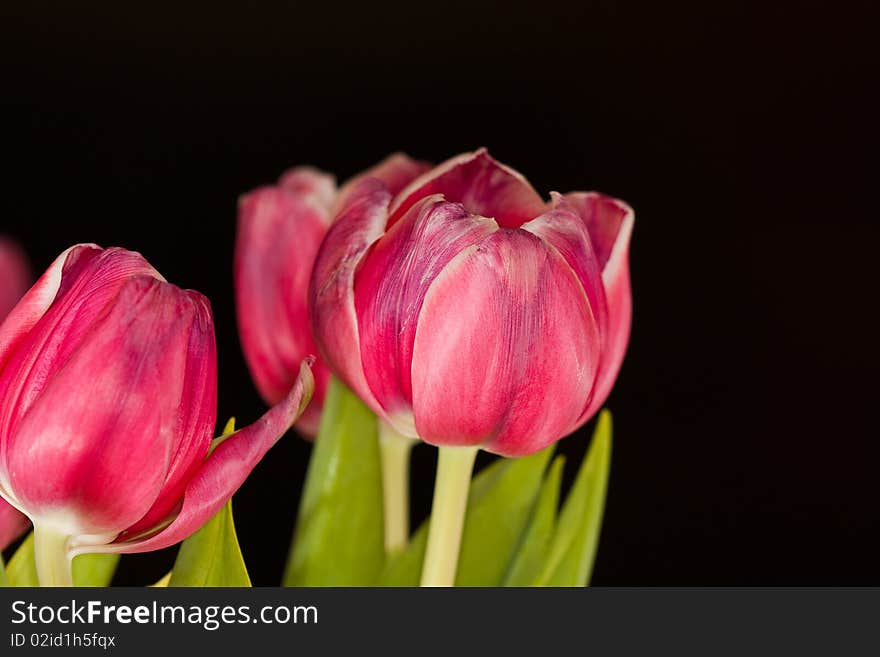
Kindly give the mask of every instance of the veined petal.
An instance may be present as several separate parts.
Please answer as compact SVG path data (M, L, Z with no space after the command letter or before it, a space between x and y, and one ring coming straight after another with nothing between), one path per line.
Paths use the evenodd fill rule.
M494 160L484 148L474 152L458 156L432 169L413 181L396 196L389 211L388 227L392 226L414 203L429 195L442 194L447 201L460 203L472 214L493 218L501 226L515 228L541 214L547 209L547 205L523 176L514 170Z
M336 206L338 210L347 204L351 193L364 179L373 178L383 183L392 196L397 194L414 179L431 169L431 165L426 162L414 160L404 153L397 152L390 155L376 165L351 179L340 190Z
M129 278L106 313L92 325L88 339L82 341L55 371L8 439L6 461L11 489L19 506L33 518L56 525L69 535L115 534L143 516L156 499L167 476L175 448L179 446L174 432L179 428L183 377L168 377L167 372L185 372L189 332L196 311L192 296L151 276Z
M310 328L308 314L308 288L314 262L329 222L327 211L286 189L266 187L244 196L240 201L235 260L235 277L238 323L243 348L250 371L264 400L271 406L284 398L298 375L300 362L307 357L318 353ZM329 373L322 361L314 366L316 383L314 415L321 410ZM313 178L315 174L295 170L299 177ZM309 426L311 436L317 427Z
M118 538L116 543L94 548L73 549L73 553L92 551L132 553L161 549L183 540L196 531L206 522L230 499L266 452L292 425L308 402L315 383L307 363L303 363L301 373L288 396L270 410L257 422L223 439L210 454L187 485L179 511L165 528L160 527L151 535L137 537L128 532Z
M607 331L607 306L600 265L594 249L588 229L575 208L570 205L559 195L553 194L554 208L523 225L522 229L534 234L558 251L573 270L581 282L600 330L600 335L604 341Z
M301 166L286 171L279 179L279 187L297 197L309 203L329 222L329 211L335 201L337 194L336 180L334 176L313 167Z
M0 497L0 551L2 551L23 534L30 527L30 522L28 518L5 500Z
M579 279L563 258L534 235L522 230L503 229L490 236L484 243L463 252L445 268L429 289L419 319L413 351L413 403L417 433L427 442L438 445L481 445L485 450L506 456L522 456L539 450L565 434L583 410L594 381L599 358L598 328Z
M0 327L0 485L8 489L8 474L6 464L8 443L17 423L36 401L54 372L61 368L97 320L103 316L110 301L115 298L122 286L133 276L143 276L165 281L139 254L121 249L106 249L87 244L73 247L62 254L23 298Z
M309 288L309 315L312 331L323 359L375 412L382 411L370 390L362 366L358 325L355 312L354 281L356 269L370 246L384 231L387 206L391 197L387 189L378 179L366 178L353 189L346 204L331 226L316 256Z
M436 195L421 200L377 242L364 260L355 280L355 305L358 322L363 370L371 390L389 419L401 433L414 436L414 427L402 419L411 416L412 392L411 374L413 345L419 315L425 295L436 276L462 250L483 240L499 228L494 220L474 216L459 204L449 203Z
M624 358L629 339L632 315L632 302L629 267L629 245L634 223L634 212L628 205L621 201L596 193L568 193L564 198L567 203L576 208L588 230L597 255L599 265L602 269L602 278L608 309L606 336L604 340L602 360L593 395L579 423L586 421L600 409L605 402L616 380Z
M25 256L19 247L13 242L0 236L0 324L26 291L30 283L30 271Z
M155 525L170 514L179 502L190 478L199 468L209 448L216 423L217 393L217 360L214 324L209 301L201 294L187 291L194 306L193 320L187 329L188 335L183 383L177 403L176 427L171 431L177 442L172 452L168 471L158 496L144 517L127 530L132 534L136 534Z

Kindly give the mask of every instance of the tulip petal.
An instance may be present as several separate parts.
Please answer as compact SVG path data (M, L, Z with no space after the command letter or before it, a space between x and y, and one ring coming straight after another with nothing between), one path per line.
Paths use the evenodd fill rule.
M604 341L602 360L593 395L579 422L586 421L602 407L613 387L623 362L630 335L632 315L632 302L629 265L629 245L634 223L634 212L628 205L621 201L596 193L568 193L564 199L578 211L590 234L602 272L608 311L606 337Z
M482 244L465 250L443 270L430 288L424 302L415 338L412 370L413 404L418 434L427 442L438 445L481 445L484 449L505 456L521 456L536 452L564 435L582 412L594 382L600 354L598 328L580 281L559 253L525 230L501 229Z
M250 371L261 395L268 405L274 405L286 396L296 378L301 360L318 352L308 324L308 287L314 261L329 221L327 212L300 196L285 189L266 187L244 196L240 201L235 260L235 278L238 322L242 345ZM317 363L314 369L316 380L314 412L308 414L309 426L301 428L314 435L330 372L323 363Z
M129 277L106 312L91 324L91 332L61 361L6 441L6 463L11 489L19 506L35 519L54 524L68 535L113 534L141 518L155 501L166 478L174 454L181 417L183 377L168 377L167 372L185 372L190 327L200 300L151 276ZM139 439L125 440L126 436L151 436L152 440ZM58 500L64 500L64 512L57 511Z
M347 182L340 190L336 207L341 208L347 204L351 193L364 179L373 178L383 183L391 194L395 195L416 178L431 169L430 163L415 160L403 153L393 153L373 167L356 176Z
M0 497L0 552L1 552L24 533L30 527L30 522L28 518L5 500Z
M586 225L581 219L576 209L567 203L561 196L554 194L554 208L522 226L526 230L539 237L561 254L565 260L574 271L580 280L597 321L603 340L607 330L607 306L600 265L591 241L591 237Z
M302 166L288 170L279 178L279 187L293 195L309 203L326 218L325 222L329 222L329 211L334 202L337 195L336 181L334 176L312 167Z
M316 256L309 288L309 319L322 357L329 367L376 412L381 412L381 408L372 394L364 373L361 358L358 324L355 312L354 279L357 267L373 242L381 236L384 230L386 211L391 195L379 180L367 177L353 189L346 204L331 226Z
M541 214L547 209L547 205L522 175L492 158L484 148L472 153L463 154L437 166L413 181L397 195L389 212L388 227L392 226L414 203L429 195L442 194L447 201L460 203L472 214L494 218L500 226L515 228Z
M479 243L499 228L493 220L472 215L459 204L449 203L437 195L419 201L379 240L364 261L355 278L355 300L363 366L367 381L374 395L382 406L384 414L400 433L415 437L415 428L412 422L412 354L419 312L430 285L444 267L460 252L469 246Z
M206 298L195 293L188 293L194 305L194 318L188 329L189 334L186 350L186 364L183 373L183 383L177 404L178 418L172 433L180 441L173 449L169 467L159 495L144 517L127 530L132 535L154 526L169 514L179 502L190 479L201 466L202 461L208 450L216 423L217 393L217 360L214 324L209 302Z
M210 454L187 485L180 510L167 526L150 536L125 540L129 533L119 537L118 542L103 546L74 548L73 554L92 551L134 553L162 549L183 540L203 526L231 498L266 452L292 425L308 402L314 387L314 380L308 364L304 361L299 377L287 397L271 409L257 422L223 439Z
M0 327L0 399L4 400L0 408L0 485L9 490L6 462L9 441L16 425L40 395L50 379L50 373L61 368L120 289L131 276L145 276L165 281L139 254L119 249L102 250L98 246L85 244L73 247L64 252L26 294Z
M26 258L20 248L13 242L0 236L0 324L26 291L30 281L30 273Z

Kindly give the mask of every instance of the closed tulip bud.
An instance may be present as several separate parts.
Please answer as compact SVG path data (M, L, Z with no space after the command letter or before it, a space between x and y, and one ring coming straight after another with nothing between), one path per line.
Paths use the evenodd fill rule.
M81 244L63 253L13 310L0 330L0 494L34 522L38 570L42 581L69 583L69 558L83 552L139 552L173 545L198 529L230 498L265 452L292 424L309 398L313 382L307 365L292 392L255 424L212 444L216 415L217 369L213 319L207 299L197 292L181 290L168 282L137 253ZM68 566L59 565L58 553L66 557Z
M0 324L25 291L30 283L30 275L26 260L19 247L14 243L0 236ZM7 546L18 538L30 526L27 518L4 500L0 497L0 551L4 550Z
M429 167L398 153L338 189L331 175L306 167L295 168L282 176L277 185L258 188L240 198L235 259L235 284L239 330L246 361L257 388L266 404L275 404L286 395L297 378L301 360L317 353L308 320L308 287L315 256L338 206L357 182L367 177L381 180L392 189L399 189ZM317 431L329 374L326 364L319 360L314 365L316 385L313 401L297 423L297 428L307 436L314 436Z
M374 411L401 433L440 446L476 446L507 457L534 453L581 426L602 406L618 374L628 340L631 316L628 249L634 214L625 203L596 193L553 194L549 203L538 195L524 177L480 151L455 158L423 174L402 189L392 189L377 179L362 179L350 190L316 258L311 287L313 331L322 356Z

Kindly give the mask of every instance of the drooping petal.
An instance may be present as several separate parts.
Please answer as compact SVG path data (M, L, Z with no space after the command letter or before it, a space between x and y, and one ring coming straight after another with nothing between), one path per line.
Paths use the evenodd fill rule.
M494 160L484 148L472 153L463 154L437 166L413 181L395 197L389 212L388 227L392 226L414 203L429 195L442 194L447 201L460 203L472 214L493 218L501 226L515 228L543 213L547 208L546 204L523 176L514 170Z
M30 522L28 518L2 498L0 498L0 551L2 551L23 534L30 527Z
M132 276L145 276L165 281L139 254L121 249L106 249L87 244L73 247L62 254L28 292L0 327L0 484L8 489L8 481L6 461L9 440L18 422L39 396L56 371L61 369L93 325L104 313L108 304Z
M355 279L355 304L358 321L363 369L373 394L397 430L405 435L415 436L415 428L412 423L412 352L419 313L427 290L440 271L462 250L483 240L499 228L493 220L472 215L459 204L449 203L436 194L417 203L378 241L366 257Z
M438 445L482 445L484 449L507 457L531 454L563 436L581 414L593 385L599 358L598 328L578 277L560 255L535 236L523 230L502 229L489 237L484 243L464 251L445 268L432 285L425 298L414 343L412 376L414 416L419 435L427 442Z
M142 517L155 501L165 481L175 448L180 446L175 431L179 430L183 377L167 375L185 372L189 330L197 310L192 296L151 276L137 276L125 282L105 314L91 324L91 331L54 372L8 438L6 457L10 486L20 507L31 517L54 525L69 535L114 535Z
M366 178L353 189L346 204L331 226L316 256L309 288L309 318L321 357L375 412L382 411L370 390L362 367L358 324L355 312L354 279L357 267L373 242L381 236L384 230L387 206L392 196L378 179Z
M336 180L334 176L313 167L301 166L286 171L279 179L279 187L310 204L325 217L325 221L329 222L329 211L335 201L337 194Z
M127 530L132 534L136 534L155 525L170 514L179 502L190 479L199 468L211 442L216 422L217 394L217 360L214 324L209 302L206 298L196 292L187 292L194 304L194 318L188 329L189 334L185 368L182 373L183 383L177 405L178 418L172 435L178 440L171 455L170 465L158 496L145 516Z
M150 535L139 537L127 531L115 543L95 548L74 549L73 553L93 551L132 553L161 549L183 540L196 531L216 513L235 493L259 461L277 440L290 428L309 400L315 384L308 363L303 363L301 373L287 397L267 412L260 420L222 440L211 453L188 483L179 511L167 526Z
M30 271L24 254L15 243L7 239L0 237L0 324L26 291L30 283Z
M432 168L428 162L414 160L404 153L393 153L376 165L346 182L340 190L335 208L340 209L346 205L352 192L364 179L373 178L383 183L392 196L397 194L407 185L416 178Z
M235 277L238 323L243 348L250 371L261 395L268 405L273 405L286 396L297 377L301 360L318 352L312 336L308 316L308 287L316 254L327 230L328 218L327 210L318 207L299 194L280 188L266 187L244 196L240 202L235 258ZM300 428L311 435L315 434L329 374L323 361L315 364L316 389L313 409L300 421Z
M578 211L590 234L602 272L602 277L608 309L608 317L601 364L593 396L579 422L585 422L601 408L610 393L622 365L629 339L632 316L632 300L629 267L629 245L634 223L634 211L622 201L596 193L568 193L564 199Z

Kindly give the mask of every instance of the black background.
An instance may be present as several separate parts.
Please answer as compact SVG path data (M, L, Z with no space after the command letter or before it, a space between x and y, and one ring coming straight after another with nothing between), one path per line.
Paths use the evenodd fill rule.
M631 349L609 404L616 417L611 494L593 583L614 585L880 584L876 422L877 327L872 318L878 229L875 205L868 200L876 114L869 101L877 79L869 3L804 3L756 7L717 2L627 4L546 0L538 3L309 3L181 6L161 14L153 3L119 9L80 3L4 3L0 12L2 210L0 230L20 240L40 270L71 243L89 241L141 250L170 281L205 292L214 303L220 352L220 415L251 421L264 410L246 371L236 333L231 270L236 197L298 163L311 163L347 178L395 149L435 162L481 145L526 174L541 192L595 189L626 199L638 213L631 254L635 312ZM310 446L292 434L278 444L235 498L239 536L255 584L279 581ZM116 583L142 584L163 574L173 561L172 551L124 557ZM435 450L417 449L413 476L415 519L428 513ZM589 426L559 448L576 459L585 449Z

